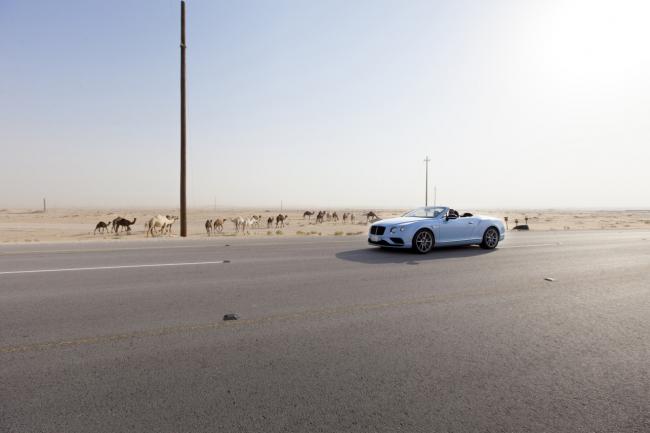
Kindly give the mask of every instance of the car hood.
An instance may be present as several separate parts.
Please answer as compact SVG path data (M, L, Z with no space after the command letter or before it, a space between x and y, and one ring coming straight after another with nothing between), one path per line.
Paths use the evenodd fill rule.
M431 218L409 217L399 217L395 218L383 219L372 224L374 225L398 225L424 221L425 220L433 220L436 218Z

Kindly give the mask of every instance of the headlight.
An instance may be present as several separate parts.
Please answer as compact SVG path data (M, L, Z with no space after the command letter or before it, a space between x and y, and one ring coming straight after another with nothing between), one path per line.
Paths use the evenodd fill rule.
M395 232L396 234L397 228L398 227L393 227L390 229L390 233L394 234Z

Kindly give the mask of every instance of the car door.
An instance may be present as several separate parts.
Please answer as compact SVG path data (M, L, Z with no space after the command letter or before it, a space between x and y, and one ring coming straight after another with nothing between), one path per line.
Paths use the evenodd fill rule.
M477 217L466 217L462 220L466 220L467 224L467 231L461 235L463 236L462 240L473 241L480 238L483 234L479 233L480 229L480 219Z
M443 218L440 228L440 234L437 239L442 243L453 243L460 244L470 242L476 238L476 233L478 230L479 218L471 216L473 217L460 217L452 219Z
M449 219L443 218L440 224L438 239L436 241L440 243L455 243L463 240L470 226L461 218Z

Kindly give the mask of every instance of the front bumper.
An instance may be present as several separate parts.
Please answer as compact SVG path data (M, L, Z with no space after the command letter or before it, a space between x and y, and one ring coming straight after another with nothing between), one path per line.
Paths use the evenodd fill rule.
M396 248L408 248L404 239L396 236L392 237L388 236L383 236L375 237L373 238L371 234L368 239L368 243L371 245Z

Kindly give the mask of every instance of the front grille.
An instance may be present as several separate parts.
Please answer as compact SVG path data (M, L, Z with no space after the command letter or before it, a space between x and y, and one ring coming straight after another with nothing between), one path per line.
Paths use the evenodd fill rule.
M370 233L374 235L383 235L385 231L385 227L383 226L371 226Z

